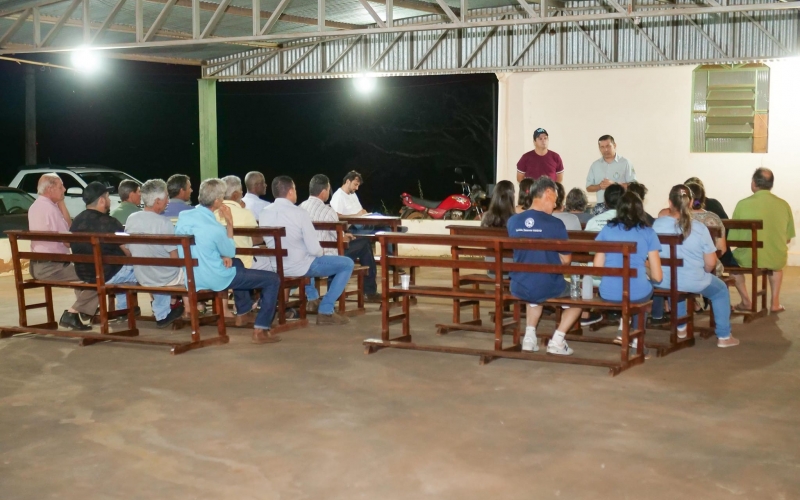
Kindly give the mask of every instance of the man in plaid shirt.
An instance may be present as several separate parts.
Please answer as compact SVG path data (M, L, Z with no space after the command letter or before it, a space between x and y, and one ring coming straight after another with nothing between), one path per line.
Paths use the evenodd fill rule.
M365 300L369 302L380 302L382 296L377 292L376 273L376 265L370 241L366 238L356 238L352 233L344 233L345 241L349 244L345 251L345 255L369 269L364 284ZM300 207L307 211L314 222L338 222L339 218L335 210L326 203L330 196L331 187L328 177L322 174L317 174L311 180L309 186L309 199L300 204ZM318 231L320 241L336 242L336 233L332 231ZM324 251L325 255L336 255L338 251L327 247Z

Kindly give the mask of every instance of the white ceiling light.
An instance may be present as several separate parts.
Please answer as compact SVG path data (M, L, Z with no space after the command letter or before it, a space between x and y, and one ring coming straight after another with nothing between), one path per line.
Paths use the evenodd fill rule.
M359 92L364 93L370 93L376 88L377 82L377 78L369 74L359 74L354 79L354 83L355 87Z
M96 52L85 48L82 48L72 52L71 58L72 64L76 70L87 73L95 73L99 68L100 64L100 60Z

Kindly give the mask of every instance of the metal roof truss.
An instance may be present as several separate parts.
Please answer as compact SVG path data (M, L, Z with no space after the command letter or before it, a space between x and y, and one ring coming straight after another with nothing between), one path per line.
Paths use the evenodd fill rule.
M381 75L400 75L642 66L672 64L737 63L798 55L799 1L717 0L615 0L562 1L552 0L508 0L507 6L491 0L316 0L317 18L307 16L315 0L252 0L252 9L242 7L243 0L102 0L101 18L89 16L97 0L0 0L0 54L67 51L86 45L144 59L178 61L186 53L203 66L203 77L222 80L258 80L345 77L369 72ZM132 21L116 22L122 9L136 12ZM230 17L250 17L251 21L228 23ZM270 12L261 9L268 1L275 7ZM72 29L71 37L60 33ZM106 35L114 30L114 41ZM20 30L31 23L32 29Z

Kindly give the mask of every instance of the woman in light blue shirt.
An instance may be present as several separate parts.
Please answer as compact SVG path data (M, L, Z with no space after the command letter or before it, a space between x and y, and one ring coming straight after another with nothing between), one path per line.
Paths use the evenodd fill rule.
M660 245L657 235L647 221L641 198L633 192L626 192L619 200L616 214L598 234L596 241L637 242L636 252L630 256L630 267L637 270L637 277L630 279L630 302L645 302L651 299L653 288L647 277L646 268L649 268L651 279L656 282L661 280L662 269L659 255ZM599 288L600 296L606 301L622 302L623 282L621 277L603 277ZM600 252L595 254L593 266L600 267L623 268L622 253L604 253ZM637 316L633 317L633 325L637 324ZM630 347L636 347L634 342ZM617 339L621 341L621 336Z
M715 316L716 324L715 332L718 338L718 347L730 347L738 345L739 341L731 336L730 311L730 298L727 285L713 274L717 260L715 245L706 226L700 222L693 220L691 212L692 200L691 190L686 185L676 185L670 190L668 215L660 217L655 221L653 227L658 234L682 234L685 242L677 247L678 258L683 260L683 266L677 269L678 291L693 293L699 293L711 301ZM670 288L670 275L665 269L662 280L655 286L666 289ZM654 302L653 313L654 318L663 316L663 300ZM678 313L681 317L686 314L686 303L682 300L678 305ZM669 257L669 247L662 246L661 256ZM679 338L681 334L679 326Z

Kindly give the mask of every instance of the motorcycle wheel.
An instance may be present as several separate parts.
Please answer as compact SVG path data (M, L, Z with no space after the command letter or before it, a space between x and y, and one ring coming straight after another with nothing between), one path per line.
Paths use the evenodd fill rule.
M417 220L429 218L423 213L418 211L411 211L400 218L403 218L409 220Z
M450 210L445 214L444 219L447 220L464 220L464 212L460 210Z
M466 212L465 220L479 220L481 219L481 215L478 211L473 208L472 208Z

